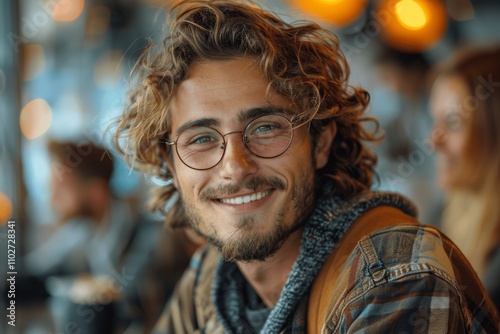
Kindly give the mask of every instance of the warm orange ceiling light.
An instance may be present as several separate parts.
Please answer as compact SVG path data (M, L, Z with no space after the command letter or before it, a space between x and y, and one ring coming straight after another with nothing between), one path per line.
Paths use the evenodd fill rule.
M386 18L382 24L381 36L388 44L403 51L412 52L424 51L435 45L443 36L446 30L447 22L447 14L444 4L439 0L382 0L376 10L378 17L382 17Z
M12 204L8 196L3 193L0 192L0 224L4 224L5 223L11 218L12 212Z
M79 17L82 13L85 5L85 0L59 0L52 14L53 20L60 22L69 22L73 21Z
M355 21L362 13L366 7L368 0L292 0L293 3L299 8L319 18L330 22L339 27L346 26Z
M427 23L427 16L422 6L417 2L413 0L402 0L397 3L395 7L396 12L396 16L402 25L411 30L418 30L423 28Z

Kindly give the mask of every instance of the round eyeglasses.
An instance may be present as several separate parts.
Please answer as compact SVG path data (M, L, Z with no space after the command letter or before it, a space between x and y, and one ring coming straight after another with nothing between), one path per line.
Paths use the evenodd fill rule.
M257 157L269 159L277 157L285 153L290 146L293 138L293 128L291 123L286 117L276 114L271 114L258 117L250 121L245 127L243 131L235 131L223 134L213 128L204 126L195 126L184 130L180 133L175 141L165 141L165 145L175 145L177 154L180 160L187 166L196 170L206 170L214 167L221 161L225 153L226 147L226 141L225 137L231 134L241 133L243 142L247 149Z

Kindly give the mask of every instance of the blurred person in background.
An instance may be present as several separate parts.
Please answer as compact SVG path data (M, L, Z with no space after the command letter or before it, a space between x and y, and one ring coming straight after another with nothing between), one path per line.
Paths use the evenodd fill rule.
M374 107L374 111L378 114L381 126L385 133L385 138L375 149L378 154L379 160L376 170L380 176L382 189L386 189L399 191L414 200L419 210L420 219L429 224L438 226L442 209L442 196L435 182L435 163L433 154L424 146L429 132L432 127L432 118L428 110L428 77L432 64L422 52L406 52L395 49L381 42L377 49L376 58L376 76L377 84L383 83L393 94L397 104L389 110L390 104L385 103Z
M49 144L51 163L50 190L52 205L58 217L58 222L51 236L25 257L26 273L37 279L28 282L43 281L50 296L51 308L57 330L65 330L66 324L73 324L84 333L109 333L126 328L133 328L132 332L146 332L154 323L177 280L186 266L194 249L182 248L191 244L187 238L177 232L164 232L161 222L152 220L140 212L134 202L115 196L110 185L114 167L110 153L103 147L87 142L53 142ZM175 253L171 249L165 254L165 246L178 245ZM28 292L29 283L21 289Z
M457 52L436 69L436 77L431 90L431 108L435 124L432 136L438 158L438 178L440 186L446 190L448 203L442 218L442 229L462 250L483 282L497 307L500 307L500 107L500 44L494 47L468 48Z
M133 227L132 216L125 204L115 199L110 188L110 182L113 171L113 162L109 154L104 148L88 143L81 145L71 142L58 142L54 141L49 144L49 151L51 159L50 190L51 203L56 215L57 223L53 235L37 249L28 255L25 259L28 271L36 276L68 275L89 272L93 266L93 271L100 272L108 270L111 264L116 263L120 253L125 247L124 243L128 240ZM93 239L96 247L106 247L97 243L98 239L107 238L111 239L108 247L114 247L111 251L102 252L102 256L96 258L89 253L89 244ZM121 238L112 237L117 232Z
M111 279L120 272L120 263L132 238L137 221L137 215L133 213L129 204L115 196L111 190L110 183L114 167L113 160L105 148L89 142L63 142L51 141L48 146L51 161L50 188L51 203L57 218L57 222L50 236L24 258L27 273L43 281L50 296L51 309L57 329L62 330L68 321L79 323L78 318L73 317L78 305L81 313L85 315L86 307L98 304L104 305L102 314L110 319L104 322L100 316L91 323L93 330L100 332L99 328L105 328L107 332L114 324L114 304L119 294ZM100 300L105 291L108 300Z
M50 193L52 206L59 222L53 235L37 249L26 257L27 269L32 273L39 276L48 276L56 274L63 275L91 272L97 275L109 274L111 269L115 268L131 236L135 223L131 207L124 201L115 197L110 187L110 182L113 171L113 161L109 154L104 148L91 143L59 142L52 141L49 145L49 151L51 158Z

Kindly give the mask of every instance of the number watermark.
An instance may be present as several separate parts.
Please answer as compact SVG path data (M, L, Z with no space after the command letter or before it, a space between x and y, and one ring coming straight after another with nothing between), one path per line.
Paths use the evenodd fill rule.
M8 266L7 277L7 318L9 319L8 324L11 326L15 326L16 318L16 307L15 303L16 283L16 277L17 273L16 268L16 225L15 221L8 221L7 228L7 262Z

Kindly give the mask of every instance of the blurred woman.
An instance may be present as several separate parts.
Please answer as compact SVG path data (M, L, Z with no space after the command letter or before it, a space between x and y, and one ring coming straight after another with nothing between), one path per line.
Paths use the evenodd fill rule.
M448 204L443 216L442 229L460 248L472 264L498 308L500 304L500 79L500 46L487 48L462 50L436 69L437 75L432 87L430 103L435 125L432 137L438 156L438 178L440 185L447 193Z

